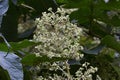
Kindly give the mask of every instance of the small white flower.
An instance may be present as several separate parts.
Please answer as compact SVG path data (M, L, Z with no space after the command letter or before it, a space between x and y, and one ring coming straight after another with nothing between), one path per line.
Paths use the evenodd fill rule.
M37 28L35 32L34 39L34 41L41 42L44 44L41 44L34 48L38 49L38 51L41 50L40 52L34 52L37 53L38 56L38 53L41 55L41 53L45 55L46 55L51 58L51 57L60 56L60 55L64 57L70 57L76 59L74 58L78 59L80 58L80 54L78 54L78 51L81 50L79 40L82 33L82 29L78 27L77 27L76 23L71 23L69 20L69 15L67 15L65 14L71 12L71 10L69 10L62 8L58 8L58 11L56 13L52 12L52 8L50 8L47 10L51 12L47 13L45 12L41 13L44 15L40 18L37 18L35 22L36 22L37 26ZM65 51L66 50L68 51Z
M48 11L52 11L52 8L49 8Z

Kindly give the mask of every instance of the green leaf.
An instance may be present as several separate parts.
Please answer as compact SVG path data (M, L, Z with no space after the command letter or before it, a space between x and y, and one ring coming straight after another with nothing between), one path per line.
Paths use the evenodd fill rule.
M107 3L106 4L104 0L99 0L95 1L91 0L87 1L89 0L69 0L68 2L67 0L66 7L73 8L79 8L79 10L72 13L71 15L71 19L77 19L81 25L81 23L84 24L85 22L89 23L89 22L91 18L91 17L96 19L100 21L102 21L108 24L109 25L119 26L120 24L120 20L118 16L115 16L111 19L109 18L106 12L107 11L113 10L117 10L120 9L120 1L112 0L111 0Z
M89 8L80 8L80 9L71 13L70 18L71 20L76 19L74 20L78 20L79 23L82 24L88 23L89 19L90 12Z
M69 58L56 57L48 58L50 57L45 56L45 55L40 57L36 57L36 55L34 54L30 54L28 55L23 58L22 58L21 62L26 65L36 65L40 63L46 62L50 62L61 61L67 60Z
M108 11L103 10L99 9L95 11L94 13L94 17L95 19L103 22L107 24L107 25L116 26L120 26L120 21L119 16L116 15L112 16L109 15L113 13L107 14Z
M4 70L0 65L0 80L11 80L9 75L7 71L8 70Z
M94 4L96 8L102 9L105 10L113 10L120 9L120 1L114 0L109 0L108 4L107 2L106 4L104 0L98 0L96 4Z
M111 65L115 71L118 75L119 79L120 77L120 70L119 66L118 66L111 64Z
M40 42L36 42L27 40L22 40L24 41L16 42L12 42L10 43L12 47L14 50L18 50L29 47L30 46L32 46L40 44Z
M91 35L101 38L105 36L110 34L111 32L111 27L104 26L95 22L91 25L93 26L90 26L89 30L90 30Z
M98 55L99 52L100 54L100 52L104 47L104 45L100 44L99 45L89 50L84 49L84 50L81 51L87 54L91 54Z
M92 0L57 0L57 2L59 2L66 3L66 7L71 8L81 8L85 7L83 8L88 7L90 8L91 4L92 4L94 8L97 8L105 10L113 10L120 9L120 1L115 0L111 0L107 3L106 4L104 0L96 0L98 1Z
M8 48L6 44L4 43L0 43L0 51L6 51L7 53L8 49Z
M24 64L29 65L34 65L36 63L34 63L36 59L36 55L32 54L29 54L31 55L28 55L23 58L22 58L21 62Z
M89 6L90 2L91 1L85 0L66 0L66 4L65 7L70 8L85 8Z
M10 42L10 44L12 48L10 51L16 50L14 51L20 50L24 48L28 48L27 47L36 45L40 44L40 42L36 42L27 40L22 40L24 41L16 42ZM2 51L6 51L7 53L8 49L8 48L5 43L0 43L0 50Z
M113 49L119 52L120 52L120 43L118 41L117 42L115 38L109 35L105 36L101 41L101 44L105 45L105 46Z
M113 16L109 15L114 13L106 14L111 11L111 10L117 12L114 10L119 10L120 8L120 1L112 0L111 0L107 3L103 2L105 1L99 0L95 5L94 3L93 11L94 9L93 14L94 18L107 24L107 25L116 26L120 26L120 21L119 16L116 15L112 17Z
M30 71L26 68L23 69L24 73L24 79L22 80L33 80L32 73L31 71Z

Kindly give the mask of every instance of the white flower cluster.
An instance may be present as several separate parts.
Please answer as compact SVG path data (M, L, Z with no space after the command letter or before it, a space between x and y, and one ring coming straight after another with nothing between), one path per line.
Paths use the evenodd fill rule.
M42 42L42 44L35 47L36 48L38 52L35 53L39 56L40 55L46 55L51 58L54 57L67 57L75 59L81 59L79 58L83 56L83 55L79 53L79 49L80 51L82 47L79 42L80 36L82 33L82 29L78 27L77 26L74 22L74 24L69 21L69 16L68 14L73 10L65 10L62 8L58 8L57 12L53 13L51 8L48 9L49 13L43 12L42 14L44 15L40 18L37 18L36 20L37 28L35 32L34 39L34 40L38 42Z
M48 9L49 13L45 12L41 13L44 15L40 18L37 18L35 22L36 22L37 26L37 28L34 35L34 39L33 40L37 42L41 42L41 44L36 46L35 45L35 50L33 50L37 57L38 56L46 55L51 58L54 57L63 57L72 59L79 60L83 57L83 54L80 54L79 51L80 49L81 51L82 47L80 44L80 37L82 34L82 29L78 27L76 23L71 23L69 19L69 15L73 10L66 9L62 8L58 8L56 12L52 12L52 9L50 8ZM80 68L76 73L75 77L72 76L70 72L70 64L68 64L68 60L64 61L59 61L51 63L47 62L43 63L41 63L37 66L38 68L38 72L45 68L46 68L51 71L58 71L58 70L62 72L61 75L53 74L51 77L51 74L47 74L47 77L42 76L37 76L36 79L39 80L87 80L92 79L92 74L90 73L95 73L97 70L97 68L93 68L92 66L88 69L87 67L88 65L88 63L83 64L82 67L83 67L87 68L87 70L85 68L84 72L85 71L83 74L82 70L83 72L83 68ZM100 80L99 78L98 80Z
M76 73L77 78L75 79L84 80L92 80L92 74L96 72L98 69L96 66L95 68L91 66L89 68L87 67L91 64L87 62L86 61L83 65L82 63L82 67L80 67L78 71ZM97 74L96 80L101 80L101 79Z
M55 63L57 62L54 63L50 65L52 66L48 66L51 68L49 68L51 72L52 70L55 71L53 70L57 71L57 70L61 71L61 75L55 74L52 75L52 76L49 74L47 74L47 77L39 76L35 79L38 80L93 80L93 78L92 74L94 74L98 69L99 68L90 66L90 63L86 62L83 64L82 65L76 72L74 76L70 74L69 69L69 64L65 62L64 61L62 65L59 65L59 62ZM96 77L93 77L97 79L95 80L101 80L101 79L98 74Z

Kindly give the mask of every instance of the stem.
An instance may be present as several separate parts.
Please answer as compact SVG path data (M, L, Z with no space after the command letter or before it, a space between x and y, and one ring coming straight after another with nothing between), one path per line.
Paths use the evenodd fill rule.
M0 33L0 37L2 37L4 41L8 48L7 54L3 57L6 57L7 56L10 50L11 46L2 34L3 33Z
M69 63L68 65L67 61L65 61L65 64L67 72L63 70L60 66L58 68L62 71L65 76L67 76L68 79L66 80L73 80L70 74L69 67Z
M72 79L69 69L69 64L67 62L69 61L65 61L66 68L68 75L68 80L72 80Z

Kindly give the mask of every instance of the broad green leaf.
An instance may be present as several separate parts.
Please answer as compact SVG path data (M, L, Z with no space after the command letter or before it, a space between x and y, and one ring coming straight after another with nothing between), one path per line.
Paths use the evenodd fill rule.
M18 50L29 47L30 46L36 45L40 44L40 42L36 42L27 40L22 40L24 41L16 42L12 42L10 43L12 47L14 50Z
M105 36L110 34L111 33L110 29L111 27L104 26L95 22L91 25L93 26L90 26L89 30L90 30L91 35L101 38Z
M4 70L0 65L0 80L11 80L9 75L7 71L8 70Z
M118 41L117 42L115 38L109 35L105 36L101 41L101 44L105 45L105 46L113 49L119 52L120 52L120 43Z
M28 67L26 69L26 67L23 69L24 73L24 79L22 80L33 80L32 73L32 72L27 69Z
M81 25L82 22L82 24L87 21L89 21L93 18L94 20L94 18L98 20L102 21L108 24L109 25L115 26L119 26L120 24L120 20L118 16L115 16L111 19L109 18L106 12L107 11L113 10L117 10L120 9L120 1L112 0L111 0L107 3L106 4L104 0L99 0L95 1L91 0L87 1L89 0L69 0L67 4L66 2L66 6L72 8L79 8L79 10L72 13L71 15L71 19L77 19ZM88 23L90 22L86 22Z
M78 8L89 7L90 8L92 4L92 6L93 8L97 8L105 10L113 10L120 9L120 1L115 0L111 0L108 2L107 3L103 0L63 0L65 1L61 0L58 0L58 2L61 2L66 3L66 7L71 8Z
M0 51L6 51L7 53L8 49L8 48L6 44L4 43L0 43Z
M27 47L36 45L40 44L40 42L36 42L27 40L22 40L24 41L16 42L10 42L10 44L12 48L10 51L15 50L15 51L20 50L24 48L28 48ZM3 51L8 51L8 48L5 43L0 43L0 50Z
M103 22L107 24L107 25L116 26L120 26L120 19L118 15L110 16L114 13L110 13L110 11L107 11L99 9L95 9L94 13L94 17L95 19ZM108 13L110 14L107 14Z
M100 52L105 46L101 44L99 44L99 45L93 48L88 50L86 49L85 49L81 51L87 54L91 54L98 55Z
M36 65L40 63L46 62L50 62L61 61L67 60L69 58L56 57L48 58L50 57L45 56L45 55L40 57L36 57L36 55L34 54L30 54L24 57L23 58L21 61L23 64L28 65Z
M112 66L118 74L120 79L120 70L119 66L120 62L120 56L118 56L118 57L114 59L114 60L111 64Z
M114 69L118 75L119 79L120 77L120 70L119 66L111 64Z
M105 3L105 1L103 0L98 0L96 4L94 4L96 8L106 10L115 10L120 9L120 1L114 0L109 0L109 2Z
M30 55L26 55L21 61L23 64L28 65L33 65L37 63L35 63L36 61L36 55L32 54L28 54Z
M88 23L89 19L90 12L89 8L80 8L79 10L72 12L70 16L71 20L76 19L74 20L78 20L79 23L82 24Z
M90 0L66 0L66 4L65 7L70 8L85 8L89 6L90 2Z
M120 26L120 20L118 16L115 16L110 19L110 17L109 19L107 15L103 17L101 15L101 20L109 25L116 26Z

